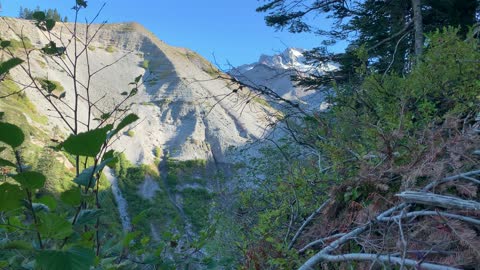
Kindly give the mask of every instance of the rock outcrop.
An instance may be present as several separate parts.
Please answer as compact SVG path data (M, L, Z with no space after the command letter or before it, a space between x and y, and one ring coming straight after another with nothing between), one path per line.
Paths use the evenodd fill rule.
M227 149L241 146L249 141L262 136L265 125L265 112L269 109L259 104L242 105L237 95L232 95L233 86L226 79L217 79L221 73L222 77L229 76L222 73L206 60L194 52L187 49L169 46L140 25L135 23L94 25L89 29L90 37L101 26L88 49L90 71L104 69L94 76L90 84L90 93L92 100L98 100L97 108L110 108L120 100L120 92L129 91L129 83L139 75L143 75L142 85L134 99L132 109L141 119L133 128L133 132L121 136L114 144L114 148L125 153L129 160L137 164L152 164L155 158L155 148L167 149L170 157L181 160L196 159L214 160L219 163L229 162L230 157L226 156ZM59 82L65 90L64 102L71 105L74 97L72 80L59 65L59 61L53 61L35 50L30 56L32 73L37 77ZM7 18L2 18L0 22L0 38L20 40L19 34L27 37L34 48L42 48L48 41L45 33L37 29L32 21ZM27 89L27 95L36 106L39 112L49 117L48 125L52 128L57 125L65 130L65 125L59 120L46 100L35 89ZM58 23L51 33L59 37L58 43L68 43L69 30L74 26L68 23ZM87 59L83 56L79 60L82 72L76 76L81 83L87 84ZM30 81L24 71L17 68L10 73L17 82ZM77 30L80 34L78 38L84 41L86 25L79 25ZM86 104L80 104L79 111L81 116L87 114ZM73 52L73 46L69 45L66 50Z

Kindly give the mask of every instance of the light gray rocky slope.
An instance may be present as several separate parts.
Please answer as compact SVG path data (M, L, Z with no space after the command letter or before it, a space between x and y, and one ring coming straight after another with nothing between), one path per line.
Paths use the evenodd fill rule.
M207 61L197 54L187 49L169 46L138 24L134 23L105 25L97 34L88 50L91 70L98 70L111 63L116 62L96 75L91 82L91 93L93 100L100 100L97 106L107 108L118 102L121 93L130 90L128 84L139 75L143 75L144 83L134 100L136 104L132 109L141 119L133 128L134 136L122 135L113 147L125 153L132 162L151 164L155 158L155 147L167 150L172 158L181 160L196 159L212 160L218 163L231 162L226 150L235 147L241 146L263 135L266 121L268 108L256 103L245 107L235 94L225 98L236 87L221 79L215 79L220 73ZM32 71L36 77L41 77L60 82L66 91L65 102L73 104L72 81L55 62L42 56L37 52L32 52L31 57ZM29 38L33 46L40 48L47 43L46 37L31 21L7 18L1 18L0 23L0 37L8 39L17 39L20 33ZM65 127L52 111L50 106L40 94L32 89L26 92L40 113L49 116L49 126ZM58 23L53 32L59 36L68 36L68 29L72 28L71 24ZM24 72L17 68L11 74L18 81L29 81ZM85 67L83 71L78 77L85 84L87 71ZM80 40L84 38L85 26L79 25ZM87 110L86 104L80 104L80 115L84 115ZM86 67L86 60L83 56L80 60L80 65ZM98 25L89 30L93 34ZM70 52L74 49L69 45Z

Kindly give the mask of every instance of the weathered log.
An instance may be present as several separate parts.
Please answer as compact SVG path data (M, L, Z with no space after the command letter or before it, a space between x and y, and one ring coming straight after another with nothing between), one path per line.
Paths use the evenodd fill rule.
M396 195L396 196L401 198L408 203L413 203L432 206L445 208L446 209L457 209L477 211L480 210L480 203L475 201L470 200L466 200L451 196L448 196L431 193L425 192L405 191Z

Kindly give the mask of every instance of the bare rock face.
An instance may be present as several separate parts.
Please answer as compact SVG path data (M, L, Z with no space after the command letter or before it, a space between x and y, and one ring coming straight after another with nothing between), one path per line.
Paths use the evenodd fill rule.
M254 139L262 137L269 109L258 103L243 104L238 94L232 95L232 90L236 88L227 80L228 76L220 72L201 56L187 49L172 47L164 43L143 27L135 23L105 25L93 36L100 25L93 25L86 36L86 25L79 25L77 30L80 34L79 39L94 38L88 49L88 59L83 55L79 60L82 72L77 75L78 80L84 84L90 83L92 101L98 99L97 108L110 108L119 102L122 92L130 91L129 83L137 76L143 75L142 85L137 96L134 97L132 111L141 118L132 128L133 132L120 136L113 146L116 150L124 152L130 161L138 164L154 162L156 149L167 150L170 156L179 160L198 159L213 160L219 163L230 162L231 158L225 150L235 147L239 147ZM72 79L60 68L59 63L35 51L30 56L31 68L34 76L59 82L65 89L64 103L72 105L74 94ZM0 38L19 39L18 34L26 36L34 47L41 48L48 42L45 33L37 29L32 21L4 18L0 22ZM39 112L49 117L48 127L58 126L66 131L66 125L61 122L46 100L35 89L27 89L27 95L36 106ZM68 43L67 36L74 25L67 23L58 23L52 32L58 37L58 43ZM17 68L10 73L15 80L20 82L29 80L24 71ZM88 82L87 60L90 64L90 71L103 69ZM86 104L79 103L80 117L86 117L88 110ZM73 53L73 46L67 46L68 52ZM66 59L67 67L72 66Z

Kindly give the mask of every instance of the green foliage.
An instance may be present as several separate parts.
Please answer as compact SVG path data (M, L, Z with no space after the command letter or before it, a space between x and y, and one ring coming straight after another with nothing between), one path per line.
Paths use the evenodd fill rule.
M40 173L32 171L28 171L26 172L22 172L18 174L12 176L13 179L20 184L23 188L30 189L39 189L43 187L45 183L46 179L44 175Z
M263 106L271 108L271 106L265 99L258 97L254 97L252 100L257 103L263 105Z
M20 207L21 205L21 199L24 195L24 193L20 188L19 186L10 184L8 183L4 183L0 185L0 210L3 211L7 211L14 210Z
M142 63L142 67L147 70L149 69L149 64L150 64L149 60L144 60Z
M208 191L209 190L201 189L185 188L181 192L183 199L183 208L185 209L185 213L189 218L192 223L194 229L198 232L205 228L208 224L210 220L209 214L210 212L210 204L213 197Z
M110 136L114 136L116 134L121 130L127 126L133 123L139 119L139 118L137 115L133 114L129 114L120 122L115 130L110 135Z
M92 130L75 135L71 135L64 141L62 145L65 151L73 155L83 156L90 157L95 157L99 153L100 149L105 142L107 138L107 133L112 129L112 125L108 125L104 127Z
M47 120L46 116L39 115L34 104L30 101L26 95L18 85L12 80L8 74L3 81L0 81L0 95L9 95L9 97L4 99L0 99L0 103L2 107L9 115L9 122L14 123L19 125L23 128L27 128L25 125L29 123L27 121L24 126L19 122L20 118L24 118L23 114L25 114L33 120L38 123L42 124L46 124ZM14 114L18 116L13 117Z
M116 50L112 45L108 45L105 49L105 51L106 51L110 53L112 53L116 52Z
M53 213L39 213L38 215L40 219L40 223L38 227L38 230L44 238L51 239L56 239L61 240L73 234L73 230L72 223L63 217Z
M45 54L52 56L63 56L64 52L65 54L66 48L64 47L57 47L56 43L53 41L51 41L43 47L42 50Z
M104 213L104 211L100 209L84 209L86 210L81 210L78 215L77 222L74 224L77 226L81 226L89 224L93 224L96 222L97 218L101 217Z
M323 40L318 47L307 53L307 59L319 64L332 61L340 64L340 69L333 72L336 76L320 76L313 79L308 77L304 80L297 78L306 83L312 83L317 86L325 85L334 78L346 82L356 76L351 69L355 60L351 51L361 46L368 48L369 65L381 73L392 71L399 73L408 72L412 64L415 36L409 33L414 20L412 1L400 1L386 2L371 0L350 2L347 6L333 1L328 1L319 3L315 1L298 5L295 0L271 0L264 3L256 11L266 13L265 20L267 25L279 30L287 30L293 33L306 32L312 32L321 36ZM478 22L478 14L479 2L475 0L449 1L435 1L429 0L421 2L423 31L427 33L446 26L460 27L460 34L464 37L468 31L468 27ZM348 42L346 53L334 54L330 52L330 47L342 40ZM313 17L319 15L329 17L333 23L329 28L322 27Z
M52 9L48 9L43 11L42 12L38 6L33 10L26 8L20 7L20 9L18 17L22 19L26 19L31 20L33 19L50 20L57 22L67 22L67 18L62 19L62 16L61 16L56 8Z
M0 167L15 167L17 166L13 163L7 160L0 158Z
M154 154L156 158L161 158L163 155L163 151L161 147L157 146L156 148L155 146Z
M0 122L0 141L5 143L14 148L18 147L23 143L25 138L23 133L21 129L15 125L7 123Z
M44 31L51 31L54 27L56 23L56 20L51 18L47 18L47 14L46 16L45 12L40 11L37 11L32 14L32 17L35 21L36 19L36 26L40 29Z
M46 79L47 78L37 78L38 82L39 81L41 88L50 94L55 94L56 96L60 96L65 90L63 86L62 86L60 82Z
M9 70L20 64L24 62L22 59L18 58L11 58L6 61L2 62L0 62L0 78L7 74Z
M97 180L97 175L103 170L105 166L114 160L114 158L109 158L105 160L103 160L100 164L96 164L85 169L76 177L75 177L73 181L77 184L81 186L89 188L95 185Z
M240 223L247 232L243 236L247 241L243 251L263 254L258 259L263 268L294 269L305 260L287 248L290 238L286 237L293 210L300 218L292 220L295 229L324 201L326 191L349 179L362 179L368 171L367 178L376 171L389 172L409 166L423 153L425 146L418 142L424 142L426 133L450 129L443 126L449 119L459 119L466 122L472 121L472 115L478 114L480 90L479 86L480 70L477 65L480 58L479 40L468 34L465 40L458 29L446 28L427 35L427 47L422 58L405 74L379 72L364 63L368 56L362 47L355 54L359 65L355 67L358 80L334 86L335 93L327 101L335 105L327 111L314 114L297 121L288 121L288 128L296 135L295 140L277 144L275 148L264 149L262 158L252 158L255 170L251 176L261 175L254 189L242 191L238 208L244 215L256 218ZM353 185L333 195L335 202L341 205L357 204L368 205L376 185L363 182L359 185ZM308 146L308 153L314 150L316 155L306 156L301 147L295 148L296 141ZM391 180L387 192L399 191L399 183ZM387 168L376 169L383 166Z
M92 250L84 247L72 247L66 250L46 250L40 251L36 257L37 265L38 270L63 270L67 269L74 270L89 270L94 263L95 254Z
M101 207L109 209L115 207L112 195L102 171L106 165L115 166L116 157L114 153L107 151L113 137L138 119L137 115L129 114L116 126L105 124L114 122L112 115L129 110L127 105L102 114L100 128L87 127L86 131L79 133L79 126L80 121L76 118L78 110L74 108L73 124L64 121L72 133L60 146L55 147L51 144L64 136L57 130L50 142L50 136L41 130L40 125L29 125L30 119L39 123L40 117L23 92L7 73L12 68L22 63L21 59L13 56L23 57L22 51L18 52L18 48L33 49L29 39L25 37L21 41L11 40L0 40L0 49L12 58L0 64L0 95L9 97L0 99L0 105L5 112L0 114L0 163L2 175L0 186L0 230L6 237L0 244L0 268L15 269L90 269L95 263L95 248L100 254L95 266L105 270L103 263L109 265L107 269L116 268L134 269L136 263L118 263L113 260L107 261L106 256L123 256L124 252L114 244L123 238L116 211L103 211ZM51 96L62 98L65 91L60 83L46 78L35 78L31 82L56 110L56 100L52 100ZM42 31L51 31L56 23L47 12L36 10L31 15L37 27ZM61 57L66 59L67 50L51 40L38 52L44 57ZM124 102L138 92L138 87L142 76L137 76L132 83L135 87L126 95ZM87 6L86 1L77 0L73 9L77 12ZM139 256L145 253L142 246L134 244L128 247L139 251L133 256ZM69 172L62 163L66 156L74 166ZM149 237L143 237L140 242L135 239L135 243L149 244ZM44 68L46 63L37 59L27 58L29 62L36 61ZM69 118L67 113L57 110L61 119ZM80 39L74 32L71 39L76 42ZM74 63L72 70L77 71L80 67ZM34 78L32 72L26 71L29 78ZM105 226L109 226L109 230L104 230ZM90 114L88 119L95 119ZM46 33L47 39L52 37ZM74 77L74 83L78 83ZM59 152L63 148L65 152Z
M10 43L8 47L15 51L26 49L32 49L33 47L33 46L29 38L27 37L22 37L22 39L20 40L13 39L9 41Z
M62 201L63 202L71 206L76 206L80 204L81 200L81 191L79 188L75 187L76 188L73 188L63 192L60 197Z

